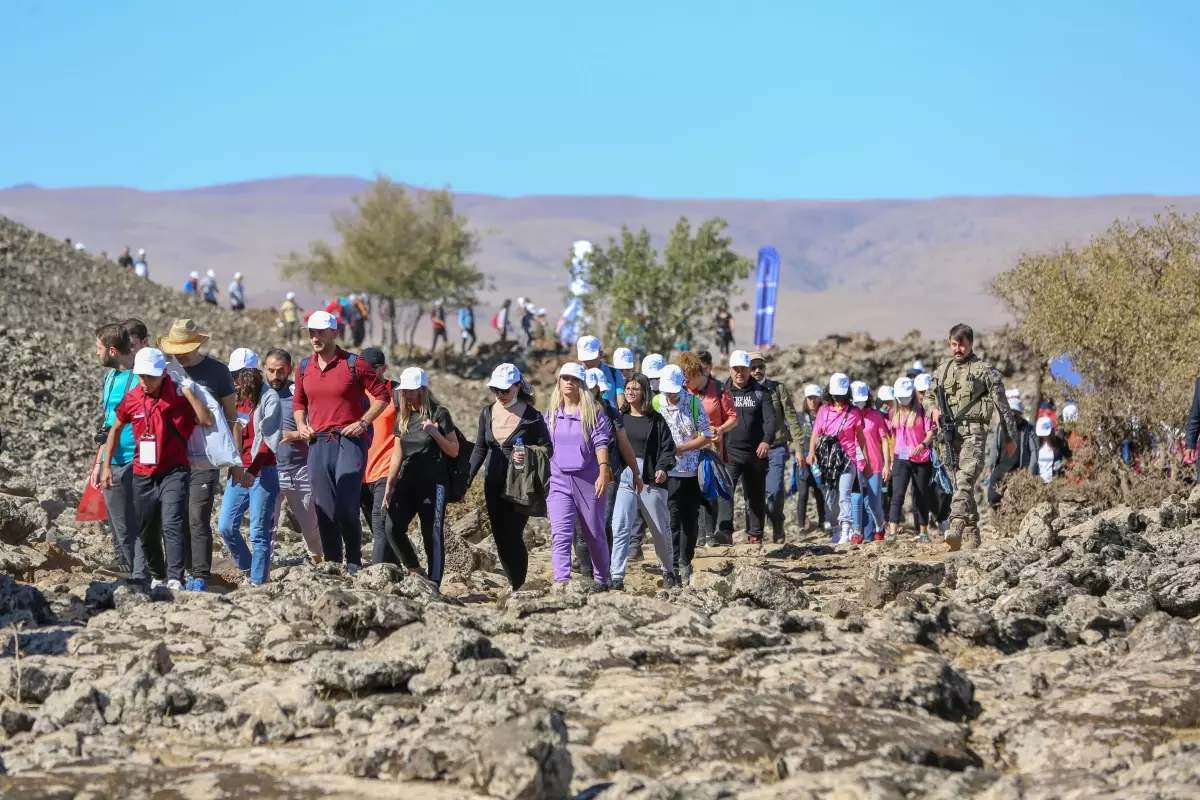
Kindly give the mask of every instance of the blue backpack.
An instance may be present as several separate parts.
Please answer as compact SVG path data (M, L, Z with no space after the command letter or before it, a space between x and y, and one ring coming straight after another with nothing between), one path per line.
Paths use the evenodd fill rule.
M717 452L709 448L699 450L700 460L698 467L697 477L703 497L708 501L721 499L732 500L734 488L727 469Z

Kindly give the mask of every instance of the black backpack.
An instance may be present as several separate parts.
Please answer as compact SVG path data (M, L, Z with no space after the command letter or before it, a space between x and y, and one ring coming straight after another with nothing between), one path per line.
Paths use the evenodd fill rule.
M815 451L816 460L821 470L822 479L826 484L835 483L844 474L849 471L850 460L839 440L838 435L848 419L850 411L846 411L836 434L824 434L818 441Z
M469 483L471 455L474 448L474 443L465 439L459 427L453 426L459 445L458 455L453 458L445 458L447 469L447 502L454 503L461 502L466 495Z

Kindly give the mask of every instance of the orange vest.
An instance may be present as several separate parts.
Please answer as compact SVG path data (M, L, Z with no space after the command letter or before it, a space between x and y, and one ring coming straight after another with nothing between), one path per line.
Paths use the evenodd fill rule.
M395 442L394 429L397 411L394 403L389 397L389 402L382 413L373 422L373 439L369 449L364 483L371 483L387 478Z

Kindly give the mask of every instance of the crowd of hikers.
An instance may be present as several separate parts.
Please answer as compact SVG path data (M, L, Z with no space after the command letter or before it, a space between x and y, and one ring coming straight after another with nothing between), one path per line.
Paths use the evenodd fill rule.
M356 354L341 346L358 317L323 309L304 315L293 305L287 336L306 339L303 355L276 348L261 354L239 347L225 364L203 352L209 336L185 319L154 339L138 319L106 324L95 331L97 355L106 368L101 391L102 421L90 483L103 493L118 560L108 569L136 583L208 591L213 559L212 509L221 496L217 531L234 562L252 585L269 581L273 538L285 497L312 563L340 562L351 574L363 566L363 518L374 536L367 563L386 562L440 584L443 573L445 506L461 500L481 471L484 502L498 557L514 590L525 584L529 563L523 532L531 515L549 517L554 582L566 582L574 571L606 587L622 589L630 562L639 561L648 531L665 588L689 584L697 547L734 543L734 492L743 490L746 543L783 542L790 497L801 529L807 530L809 498L815 500L816 520L838 545L896 541L910 496L911 529L922 542L939 530L952 550L979 520L973 497L987 445L986 483L990 500L1008 472L1026 470L1048 482L1061 474L1071 451L1060 429L1077 418L1072 406L1025 421L1019 391L1004 392L997 373L971 352L971 329L952 331L953 360L929 374L919 362L898 380L877 390L840 372L795 394L785 382L771 379L766 354L734 349L727 358L728 381L717 379L709 352L651 353L639 360L624 346L607 357L596 336L581 336L543 406L516 364L500 364L486 383L494 400L483 409L471 442L439 401L424 369L409 366L393 381L384 351L371 346ZM977 405L984 397L1000 411L1001 423L989 438L978 425L991 420L992 408ZM424 562L407 533L418 518ZM950 436L940 464L935 439L941 430ZM240 530L248 515L248 542Z

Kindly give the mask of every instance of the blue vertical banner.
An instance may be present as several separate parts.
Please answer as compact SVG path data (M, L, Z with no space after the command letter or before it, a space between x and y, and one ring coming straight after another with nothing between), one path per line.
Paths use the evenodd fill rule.
M755 344L756 350L773 346L773 332L776 300L777 300L780 261L776 248L768 246L759 249L756 282Z

